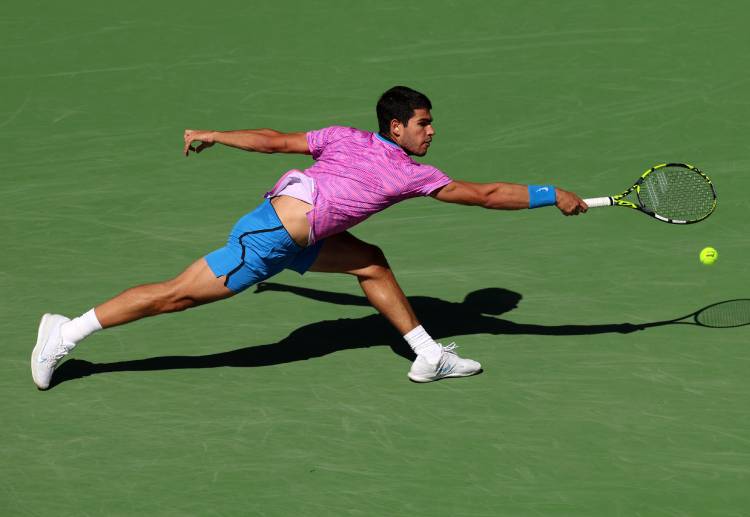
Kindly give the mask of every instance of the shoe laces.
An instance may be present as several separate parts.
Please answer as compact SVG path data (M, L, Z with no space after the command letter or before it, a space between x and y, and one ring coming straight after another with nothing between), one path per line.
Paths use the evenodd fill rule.
M443 353L437 366L437 373L440 375L445 375L453 371L456 366L458 356L455 350L458 347L455 342L446 346L440 345L444 353ZM451 354L447 356L444 354Z
M458 345L454 342L453 342L446 346L442 346L443 351L456 355L455 349L457 349Z
M61 341L55 348L55 352L47 357L46 360L48 362L56 363L66 355L70 352L70 350L76 345L73 343L67 343L61 340Z

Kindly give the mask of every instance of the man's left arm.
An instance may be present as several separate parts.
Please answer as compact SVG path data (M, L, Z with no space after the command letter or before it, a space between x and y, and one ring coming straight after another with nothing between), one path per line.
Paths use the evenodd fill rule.
M183 151L186 157L190 152L199 153L217 143L251 152L311 154L305 132L284 133L271 129L264 128L257 129L226 131L200 130L186 129L184 133L184 144ZM200 142L199 146L193 147L193 142Z
M531 193L528 185L501 182L489 183L477 183L462 181L452 181L452 182L434 191L430 195L436 199L444 202L484 207L489 209L510 210L515 210L533 207L535 193ZM546 204L553 204L565 215L576 215L587 211L588 207L582 199L574 193L552 186L541 186L537 188L550 196L545 196ZM554 190L554 199L551 195L550 189Z

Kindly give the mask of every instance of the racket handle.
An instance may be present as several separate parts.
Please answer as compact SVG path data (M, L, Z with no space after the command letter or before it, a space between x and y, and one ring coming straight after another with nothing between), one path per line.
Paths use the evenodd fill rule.
M614 203L612 197L600 197L596 198L583 199L583 201L587 204L589 208L593 208L607 206L612 206Z

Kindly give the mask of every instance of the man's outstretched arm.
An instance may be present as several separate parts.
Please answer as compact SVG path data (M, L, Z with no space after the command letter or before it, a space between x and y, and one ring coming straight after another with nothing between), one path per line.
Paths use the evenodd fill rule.
M287 153L310 154L305 132L284 133L270 129L258 129L227 131L200 130L186 129L184 133L184 147L183 151L186 157L191 152L199 153L205 149L217 143L249 151L268 153ZM193 146L193 142L200 142L198 146Z
M530 208L530 194L528 185L498 182L494 183L477 183L461 181L453 181L447 185L437 190L430 195L434 198L444 202L478 206L490 209L511 210ZM543 185L541 188L553 188L555 192L554 203L564 215L576 215L586 211L588 207L582 199L575 194L561 189Z

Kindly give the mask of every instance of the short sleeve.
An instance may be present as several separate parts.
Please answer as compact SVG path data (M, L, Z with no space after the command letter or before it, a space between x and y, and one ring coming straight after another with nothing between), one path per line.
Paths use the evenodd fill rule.
M436 190L445 186L453 181L450 177L434 166L423 164L413 163L412 179L412 188L409 189L412 196L428 196Z
M333 126L322 129L311 131L306 134L307 141L309 149L312 155L313 159L317 160L323 152L327 145L345 136L346 133L349 128L338 126Z

